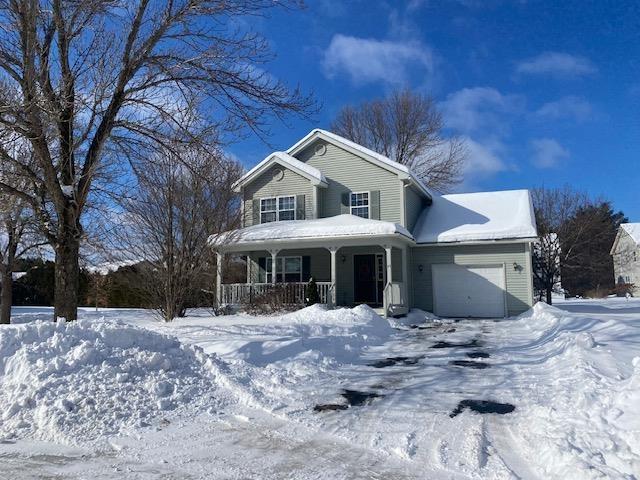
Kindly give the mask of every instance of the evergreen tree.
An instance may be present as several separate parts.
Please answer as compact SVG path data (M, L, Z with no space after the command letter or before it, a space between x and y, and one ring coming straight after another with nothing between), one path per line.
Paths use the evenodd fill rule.
M313 305L319 302L319 298L317 286L315 279L311 277L305 288L305 305L308 306Z

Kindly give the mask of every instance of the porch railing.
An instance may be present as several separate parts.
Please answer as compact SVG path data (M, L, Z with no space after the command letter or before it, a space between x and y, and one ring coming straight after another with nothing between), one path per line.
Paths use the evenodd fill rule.
M290 305L303 305L305 302L305 290L308 283L302 282L294 283L280 283L276 284L266 283L248 283L222 284L222 303L229 305L242 305L252 303L255 299L276 289L279 295L282 295L282 303ZM331 299L332 282L316 282L317 286L320 303L329 304Z
M384 304L386 307L387 315L400 315L408 313L408 302L406 289L406 285L402 282L388 282L384 289Z

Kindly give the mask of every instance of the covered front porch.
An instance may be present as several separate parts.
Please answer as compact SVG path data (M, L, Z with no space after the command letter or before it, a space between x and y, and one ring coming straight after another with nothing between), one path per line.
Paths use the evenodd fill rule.
M217 246L218 257L217 296L220 305L238 305L249 304L259 296L273 294L280 296L282 303L290 305L304 305L306 285L311 277L316 281L319 301L330 306L350 306L366 304L379 309L387 316L395 316L407 313L409 305L408 292L408 260L410 240L405 236L394 234L340 235L332 238L310 238L305 236L255 241L240 239ZM239 283L224 283L222 268L226 255L242 256L246 261L246 281ZM297 225L302 221L282 222Z

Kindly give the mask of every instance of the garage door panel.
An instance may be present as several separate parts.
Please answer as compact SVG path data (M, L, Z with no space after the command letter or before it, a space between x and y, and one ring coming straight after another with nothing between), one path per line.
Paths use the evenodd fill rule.
M432 266L432 279L435 313L440 316L459 317L481 317L488 318L504 316L504 266L465 266L453 264L437 264Z

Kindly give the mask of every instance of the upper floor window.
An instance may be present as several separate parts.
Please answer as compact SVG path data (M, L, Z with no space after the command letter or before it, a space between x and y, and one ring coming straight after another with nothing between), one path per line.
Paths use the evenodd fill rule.
M370 218L369 192L352 192L350 195L350 214L357 216L364 218Z
M288 220L295 220L295 196L283 196L279 197L264 198L260 199L260 223L265 223Z

